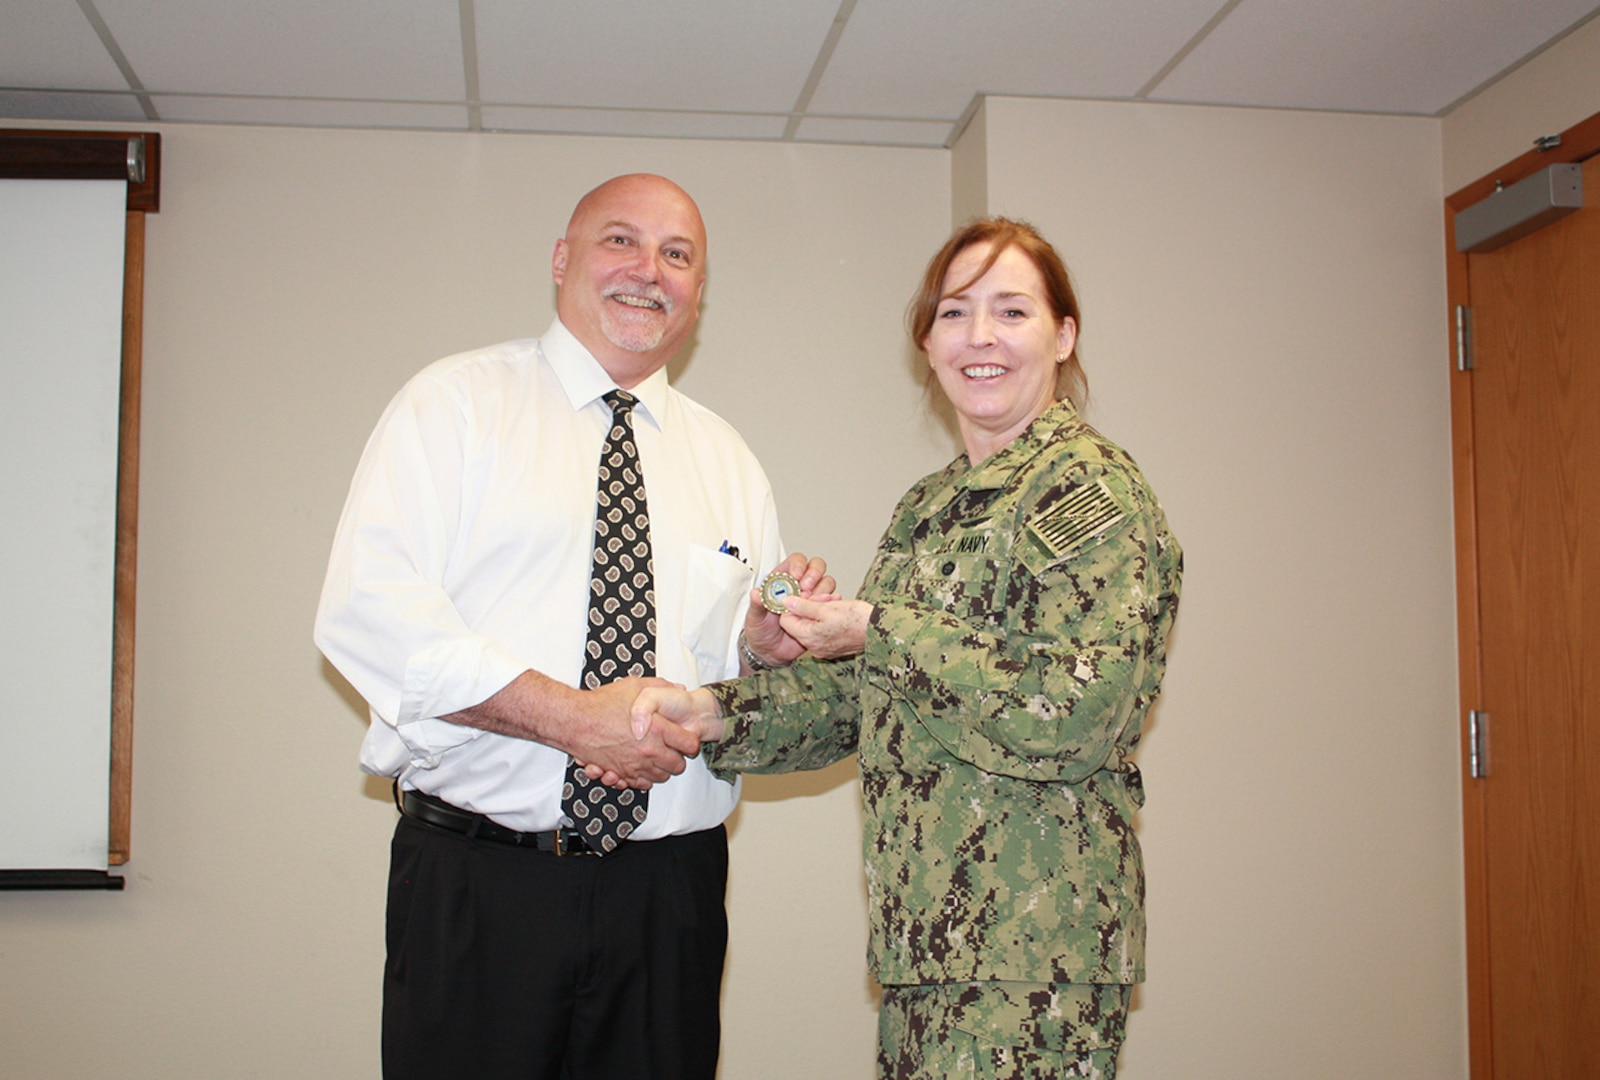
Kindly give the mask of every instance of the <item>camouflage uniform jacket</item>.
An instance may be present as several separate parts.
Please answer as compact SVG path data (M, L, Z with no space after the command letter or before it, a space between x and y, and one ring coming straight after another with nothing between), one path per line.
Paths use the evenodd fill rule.
M1138 770L1127 760L1160 687L1181 578L1181 553L1157 501L1130 457L1080 419L1070 402L1055 404L1009 445L973 469L964 456L912 487L896 510L859 594L874 606L862 655L829 663L804 659L788 668L711 686L729 721L725 739L706 750L714 771L775 772L817 768L858 751L864 806L864 848L871 917L870 964L881 985L987 980L1128 983L1144 978L1144 873L1132 819L1144 798Z

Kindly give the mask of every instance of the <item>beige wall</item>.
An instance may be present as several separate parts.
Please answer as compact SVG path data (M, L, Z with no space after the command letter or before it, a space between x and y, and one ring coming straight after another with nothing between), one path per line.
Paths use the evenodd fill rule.
M989 169L984 102L980 102L966 128L962 131L951 150L951 181L952 185L951 216L953 227L958 227L967 220L988 212L988 183Z
M1456 191L1533 148L1535 138L1560 132L1600 111L1600 18L1593 19L1480 94L1456 107L1443 121L1444 187L1448 194Z
M990 209L1031 218L1058 243L1080 281L1092 421L1140 460L1186 550L1186 579L1165 695L1139 757L1150 798L1139 824L1149 866L1150 970L1123 1059L1127 1078L1464 1076L1463 923L1456 745L1449 442L1438 123L1430 120L990 98L986 106Z
M354 769L362 710L310 646L309 624L332 527L362 440L386 399L409 373L444 352L542 330L552 311L548 250L580 190L613 172L650 168L676 177L700 198L712 231L711 277L698 342L678 381L742 428L773 474L791 546L826 553L852 588L897 494L953 451L946 431L924 414L899 326L906 295L961 201L1034 218L1062 248L1082 282L1092 418L1138 457L1164 500L1190 562L1167 692L1140 756L1152 798L1140 824L1150 866L1151 980L1140 993L1122 1073L1127 1079L1466 1075L1450 546L1439 121L995 99L954 152L725 143L190 127L166 128L164 210L150 221L133 861L125 894L0 894L0 1035L7 1077L375 1077L382 896L391 807ZM862 964L865 924L854 772L847 764L810 777L757 779L735 819L723 1071L726 1080L870 1077L875 998Z

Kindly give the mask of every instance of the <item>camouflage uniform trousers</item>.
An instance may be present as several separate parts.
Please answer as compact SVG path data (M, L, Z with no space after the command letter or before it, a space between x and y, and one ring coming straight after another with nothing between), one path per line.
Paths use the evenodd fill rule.
M1120 984L1040 984L1016 982L977 982L884 987L879 1027L878 1077L883 1080L1036 1080L1059 1077L1080 1080L1114 1080L1133 987Z

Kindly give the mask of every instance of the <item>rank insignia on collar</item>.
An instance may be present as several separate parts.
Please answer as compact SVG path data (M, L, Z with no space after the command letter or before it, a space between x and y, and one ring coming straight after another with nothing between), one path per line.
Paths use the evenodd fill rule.
M1047 550L1056 558L1066 555L1089 539L1104 532L1123 518L1126 514L1101 480L1070 492L1046 513L1030 523L1030 529Z

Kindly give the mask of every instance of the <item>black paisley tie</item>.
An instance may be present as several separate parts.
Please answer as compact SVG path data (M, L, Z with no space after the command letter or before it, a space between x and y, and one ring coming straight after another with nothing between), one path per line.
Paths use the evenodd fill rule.
M582 680L583 689L592 689L627 676L655 675L655 607L649 525L645 490L630 418L636 399L625 391L617 390L604 395L612 410L612 424L600 457L587 638ZM583 767L573 760L563 789L562 808L591 848L610 853L644 821L647 812L648 792L612 789L589 779Z

